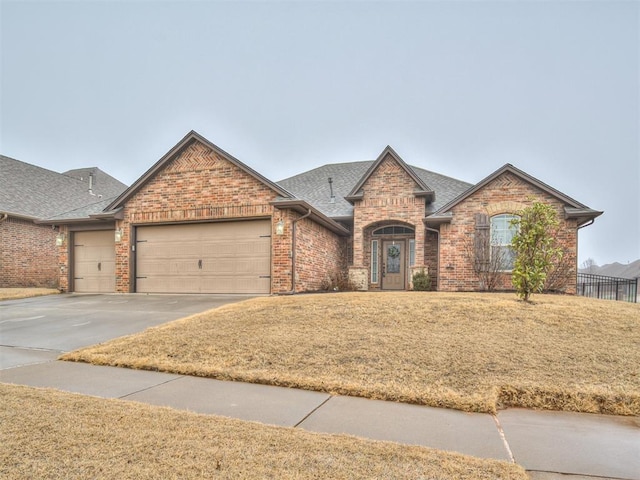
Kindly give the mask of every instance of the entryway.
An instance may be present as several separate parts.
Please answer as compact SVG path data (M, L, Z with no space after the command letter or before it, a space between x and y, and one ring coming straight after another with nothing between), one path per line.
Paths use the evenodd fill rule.
M405 290L405 276L406 254L405 241L391 241L383 241L383 250L382 283L381 288L384 290Z

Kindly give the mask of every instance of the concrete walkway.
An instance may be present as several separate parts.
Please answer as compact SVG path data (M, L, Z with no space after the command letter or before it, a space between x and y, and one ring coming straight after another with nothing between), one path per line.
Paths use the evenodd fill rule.
M136 401L208 414L222 415L241 419L326 433L344 433L367 438L420 445L481 457L513 461L523 466L533 480L621 479L640 480L640 418L513 409L502 411L496 416L349 397L278 387L215 380L169 374L57 361L53 360L57 352L24 349L22 365L0 370L0 382L52 388L88 395Z

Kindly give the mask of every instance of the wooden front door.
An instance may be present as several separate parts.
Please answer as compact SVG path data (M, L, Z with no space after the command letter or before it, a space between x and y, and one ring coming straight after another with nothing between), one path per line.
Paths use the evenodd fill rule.
M405 290L405 265L406 263L405 242L391 241L383 241L383 258L382 281L382 289L387 290Z

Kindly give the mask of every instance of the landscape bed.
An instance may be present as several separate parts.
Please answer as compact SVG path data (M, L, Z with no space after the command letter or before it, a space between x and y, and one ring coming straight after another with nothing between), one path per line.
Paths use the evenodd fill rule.
M198 376L293 387L332 393L491 413L508 406L625 415L640 415L640 305L570 296L536 295L530 304L508 294L416 292L391 293L345 293L257 298L229 305L102 344L62 355L61 359Z

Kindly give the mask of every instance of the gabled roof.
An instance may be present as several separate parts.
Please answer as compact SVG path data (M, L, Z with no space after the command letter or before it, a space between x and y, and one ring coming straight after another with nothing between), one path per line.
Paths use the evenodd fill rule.
M416 196L429 196L433 199L434 193L432 189L426 185L422 179L416 175L412 168L408 166L390 146L387 146L355 185L349 194L345 196L346 200L351 201L361 199L363 194L361 190L363 186L366 182L388 155L392 157L416 183L420 188L415 192Z
M353 217L353 205L345 199L375 162L370 160L357 162L328 164L277 182L281 186L294 194L298 199L303 199L329 217L336 219L347 219ZM433 202L427 205L427 212L434 211L460 194L470 188L472 184L414 166L408 166L425 184L431 186L435 192L435 198ZM331 201L331 189L333 189L334 201ZM332 179L331 188L328 182L328 178Z
M217 154L257 180L272 189L279 195L286 198L291 198L292 194L252 169L199 134L192 130L146 172L132 185L112 202L105 210L116 210L121 207L161 170L173 160L186 148L193 142L199 142L212 150Z
M43 219L55 216L61 212L66 212L82 208L108 198L112 198L118 195L126 188L124 184L95 167L60 173L23 162L0 154L0 213L5 213L13 216L32 220ZM92 187L90 192L89 185L89 173L92 179ZM80 172L84 175L77 175L73 172Z
M427 223L434 224L446 223L452 219L451 210L456 206L497 178L503 174L508 172L513 174L528 183L547 193L565 204L565 217L578 219L578 225L581 225L596 218L603 213L592 209L530 175L510 164L506 164L434 212L425 219Z

